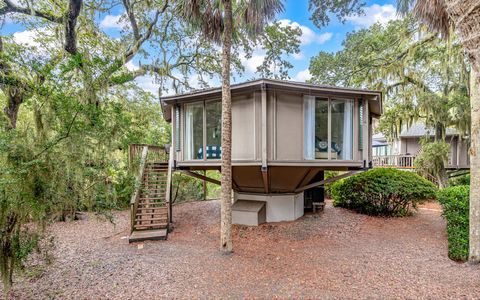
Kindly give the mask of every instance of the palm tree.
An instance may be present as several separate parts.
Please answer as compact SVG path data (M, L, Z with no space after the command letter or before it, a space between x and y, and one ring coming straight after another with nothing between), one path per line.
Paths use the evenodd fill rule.
M425 24L432 30L440 33L447 38L452 29L458 33L463 46L468 57L471 63L470 84L471 128L470 166L471 178L470 188L469 237L469 261L473 263L480 263L480 74L480 5L478 0L447 0L443 1L437 0L399 0L398 7L400 12L405 13L412 9L415 18Z
M222 149L221 180L221 250L225 253L231 253L233 248L231 231L232 217L231 207L232 201L231 143L231 112L230 73L232 41L241 35L254 40L260 35L266 24L274 18L277 13L283 11L283 6L280 0L181 0L176 1L177 9L181 16L189 23L200 30L207 39L222 45L222 127L221 133L222 137L221 145Z

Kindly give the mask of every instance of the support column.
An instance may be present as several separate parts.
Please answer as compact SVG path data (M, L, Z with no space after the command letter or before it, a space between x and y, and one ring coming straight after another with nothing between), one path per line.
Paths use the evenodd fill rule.
M261 167L262 177L265 193L268 194L269 192L268 165L267 167L267 93L266 89L265 84L262 84L261 89L261 106L262 110L261 113L262 117L261 124L261 159L262 163Z

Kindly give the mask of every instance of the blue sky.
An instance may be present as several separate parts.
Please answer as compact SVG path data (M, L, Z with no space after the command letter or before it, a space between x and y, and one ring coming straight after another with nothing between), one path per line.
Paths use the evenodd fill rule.
M285 11L276 18L283 24L288 24L292 26L299 27L302 31L300 54L286 58L293 64L293 68L289 73L291 79L297 81L304 81L309 79L309 75L308 68L310 59L321 51L335 52L339 50L347 32L367 27L376 22L385 23L397 17L395 9L395 2L390 0L372 0L366 1L367 5L365 9L365 14L358 16L350 16L345 23L341 23L333 15L331 18L331 23L326 27L319 29L310 21L310 13L308 10L308 0L284 0ZM119 8L106 15L100 15L98 20L101 27L104 31L113 36L118 35L118 30L122 27L117 22L122 12ZM260 50L256 50L251 59L241 58L247 72L241 76L235 76L235 81L240 82L255 77L255 69L261 63L264 53ZM1 29L1 35L14 34L17 40L23 42L28 42L34 35L15 23L7 22ZM145 89L156 93L158 86L151 77L146 76L137 80L138 84ZM218 85L219 80L211 80L211 85ZM23 0L17 0L14 2L21 3ZM135 63L131 63L133 69Z
M285 12L278 16L279 21L283 19L298 23L301 27L306 42L301 46L301 57L296 59L292 57L291 62L292 60L294 67L289 76L294 80L303 81L308 78L308 68L311 57L313 57L320 51L335 52L341 49L341 45L347 33L362 28L368 27L376 22L385 23L397 17L395 9L396 5L394 1L383 0L379 1L366 1L365 15L348 17L348 20L344 23L339 22L335 16L331 16L331 21L329 25L320 29L315 26L310 20L311 13L308 10L308 0L291 0L285 2ZM329 39L321 39L322 36ZM315 35L310 34L311 30Z

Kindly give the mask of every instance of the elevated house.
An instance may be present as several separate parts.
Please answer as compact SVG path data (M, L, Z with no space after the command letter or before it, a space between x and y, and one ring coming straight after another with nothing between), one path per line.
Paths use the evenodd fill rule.
M308 185L323 180L323 170L360 170L369 166L372 160L371 146L372 140L371 123L373 118L378 118L382 111L381 93L376 91L359 90L284 81L260 79L232 86L232 177L236 200L266 202L266 221L293 220L303 215L304 207L304 191L310 190ZM192 171L201 170L220 170L221 160L221 88L216 88L162 98L165 119L172 124L172 140L175 169Z
M286 81L261 79L232 85L232 176L234 193L233 220L236 224L256 225L263 222L270 222L294 220L302 216L305 210L314 209L323 202L324 170L350 171L343 176L369 168L372 164L372 119L379 118L382 112L382 94L377 91L333 87ZM216 180L204 176L200 170L221 170L221 88L214 88L161 98L164 117L172 125L172 134L168 170L183 172L197 178L219 184ZM137 223L132 222L132 231ZM140 225L149 223L140 221ZM136 214L132 208L132 216Z
M379 167L414 168L414 160L421 151L421 139L426 138L433 140L435 132L433 128L429 128L421 123L415 123L409 127L405 126L400 133L397 139L391 142L387 141L385 137L380 133L373 135L372 152L373 150L373 165ZM452 128L446 128L446 141L450 146L447 169L465 169L469 168L469 156L468 152L469 146L468 141L462 138L458 131Z

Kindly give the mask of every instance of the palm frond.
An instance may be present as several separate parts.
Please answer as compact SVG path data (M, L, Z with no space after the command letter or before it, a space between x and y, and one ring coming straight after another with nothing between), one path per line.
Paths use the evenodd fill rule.
M429 27L429 29L435 32L439 32L441 34L445 37L449 36L450 29L452 24L448 14L446 10L445 4L443 0L417 0L413 9L414 16L423 23Z
M258 35L270 21L273 21L277 13L283 12L284 8L282 1L278 0L248 0L239 2L243 2L243 11L239 16L243 19L242 22L246 29L247 34L252 37L254 37Z
M431 31L435 32L439 32L443 36L448 38L450 30L452 24L447 12L444 0L397 0L397 10L399 14L405 16L411 11L416 19L427 26Z

